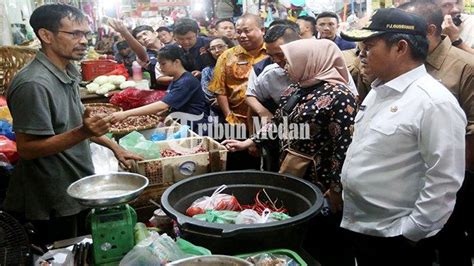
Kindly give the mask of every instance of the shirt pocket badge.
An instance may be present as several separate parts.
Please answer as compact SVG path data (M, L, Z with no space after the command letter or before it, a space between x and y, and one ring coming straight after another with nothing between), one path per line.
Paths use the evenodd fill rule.
M233 76L237 79L248 79L249 74L252 67L252 65L247 61L241 61L234 63L232 66L232 70Z

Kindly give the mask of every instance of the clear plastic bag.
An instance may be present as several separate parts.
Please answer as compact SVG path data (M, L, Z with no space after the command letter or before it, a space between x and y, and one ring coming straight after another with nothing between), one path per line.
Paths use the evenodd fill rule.
M111 172L118 172L118 161L115 156L113 152L109 149L100 145L91 142L90 146L93 164L94 166L95 174L103 174Z
M68 249L64 248L65 249L59 249L51 250L44 254L39 258L36 261L35 265L39 265L68 266L73 266L74 264L74 256L72 252Z
M239 213L240 214L236 217L235 222L237 224L253 224L266 223L271 212L267 209L260 215L254 210L250 209L246 209Z
M167 136L168 141L170 139L179 139L183 138L188 137L188 130L190 130L190 127L187 125L182 125L176 133Z
M298 266L299 264L294 260L288 256L286 255L275 254L269 253L261 253L247 258L246 260L252 263L256 266L265 266L269 265L278 266Z
M162 265L163 264L159 263L159 258L154 254L153 250L145 246L141 246L137 245L123 257L119 265L136 266L158 265Z
M263 215L259 215L255 210L250 209L246 209L239 213L235 220L236 225L237 224L257 224L273 222L278 221L285 220L291 217L286 214L277 212L273 212L269 209L265 209L262 214Z
M4 155L1 158L6 159L6 163L13 164L19 159L19 155L17 151L16 142L13 141L6 137L7 136L0 135L0 155Z
M236 197L232 195L220 193L228 187L226 185L222 185L214 191L211 196L206 196L199 198L192 203L190 207L186 210L186 214L192 217L197 214L204 214L206 210L222 210L239 211L242 209Z

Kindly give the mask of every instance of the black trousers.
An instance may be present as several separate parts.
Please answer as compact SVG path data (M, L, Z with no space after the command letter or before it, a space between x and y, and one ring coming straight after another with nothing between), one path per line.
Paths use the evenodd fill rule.
M348 240L353 249L358 266L377 266L381 265L388 266L431 266L434 258L434 252L430 245L424 240L415 243L402 236L390 237L376 237L358 233L343 229L345 235L345 239Z
M464 181L461 188L458 192L455 206L453 212L448 221L440 232L434 237L433 241L439 255L439 262L440 266L449 266L453 265L460 266L472 266L471 258L471 254L473 247L472 238L473 240L474 210L474 173L466 172Z
M303 244L303 249L306 251L323 266L354 266L355 264L354 255L351 247L348 242L340 225L342 217L342 212L325 216L319 214L309 222L308 229L305 240Z

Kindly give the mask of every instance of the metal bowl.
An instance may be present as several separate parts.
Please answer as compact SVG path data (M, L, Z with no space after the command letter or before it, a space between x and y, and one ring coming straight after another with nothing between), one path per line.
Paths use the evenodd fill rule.
M242 259L230 256L220 255L209 255L205 256L200 256L188 258L183 259L166 264L166 266L249 266L253 265L253 264Z
M70 196L76 199L82 205L90 207L106 207L124 204L135 199L148 185L149 181L146 177L138 174L126 172L112 172L114 173L92 175L83 178L73 183L68 187L67 192Z

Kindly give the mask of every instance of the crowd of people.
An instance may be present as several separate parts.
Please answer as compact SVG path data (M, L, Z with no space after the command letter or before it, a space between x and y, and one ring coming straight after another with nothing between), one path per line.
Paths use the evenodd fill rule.
M76 8L65 5L43 5L33 12L30 23L43 47L31 64L18 73L8 89L8 105L12 113L20 160L14 172L3 207L21 219L31 221L39 227L45 242L74 236L82 208L66 194L67 185L93 172L88 139L112 149L119 160L128 166L128 159L141 159L104 137L111 124L132 115L181 112L201 116L192 127L199 133L199 124L215 120L233 126L245 125L247 136L243 139L219 139L230 152L228 170L253 168L290 174L310 181L321 189L331 211L319 214L310 222L304 248L323 265L359 265L431 265L435 260L441 265L471 265L473 224L472 218L474 155L474 82L473 17L462 13L461 0L413 0L396 8L378 9L363 28L338 32L339 17L333 12L324 12L315 17L301 16L295 21L275 20L266 28L260 16L246 13L236 19L222 18L216 21L214 29L204 36L197 21L182 17L171 27L154 28L145 24L130 30L121 20L109 20L109 24L123 39L114 44L117 61L127 64L136 60L151 75L152 89L168 89L166 97L152 104L106 116L92 116L80 103L78 92L79 74L70 62L85 56L90 30L86 17ZM289 123L307 125L309 135L305 137L279 135L281 126ZM255 127L254 118L258 118L262 126Z

